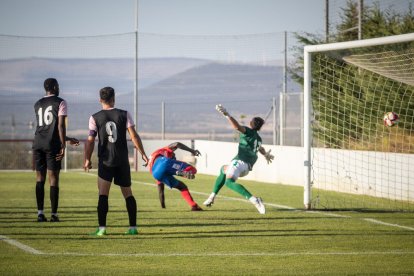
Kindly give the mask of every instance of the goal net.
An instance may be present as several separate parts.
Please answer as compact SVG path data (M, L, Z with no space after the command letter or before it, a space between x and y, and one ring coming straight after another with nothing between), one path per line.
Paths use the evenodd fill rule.
M414 210L414 52L414 34L349 42L310 46L305 46L305 93L304 98L305 120L305 194L304 198L305 208L328 209L342 209ZM399 116L399 123L391 127L384 125L383 118L386 112L396 112Z

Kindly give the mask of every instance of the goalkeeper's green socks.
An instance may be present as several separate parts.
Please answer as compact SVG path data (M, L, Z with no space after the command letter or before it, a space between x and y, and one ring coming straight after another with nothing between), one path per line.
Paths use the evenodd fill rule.
M216 180L213 190L213 192L215 195L218 194L218 193L225 183L226 179L226 176L224 170L224 166L222 166L220 170L220 173Z
M240 184L236 183L235 180L234 180L230 178L225 181L226 186L232 190L238 193L244 197L244 198L248 199L252 197L252 195L245 187Z
M208 207L211 207L213 204L216 196L225 183L226 177L224 170L224 166L222 166L220 170L220 173L216 180L215 184L213 188L213 191L208 198L203 204Z

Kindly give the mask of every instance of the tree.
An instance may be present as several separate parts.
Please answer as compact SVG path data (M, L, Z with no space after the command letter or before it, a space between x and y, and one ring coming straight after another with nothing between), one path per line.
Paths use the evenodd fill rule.
M377 136L372 134L378 129L378 123L373 121L363 125L359 122L361 115L370 118L379 116L379 114L372 114L373 107L377 107L381 110L387 111L391 103L384 98L380 99L376 93L376 88L367 86L367 78L378 86L382 85L382 93L389 94L395 93L391 85L385 85L386 80L381 76L374 74L361 74L360 69L345 62L341 57L352 54L362 53L368 49L354 49L322 54L312 54L312 63L316 65L312 69L312 104L315 120L313 128L314 141L319 142L320 146L335 148L346 148L352 139L352 144L379 142L371 140ZM406 14L399 14L391 10L382 11L377 3L372 6L366 6L364 12L362 30L364 38L370 38L414 32L414 18L411 4ZM336 27L337 32L330 42L340 42L358 39L358 32L356 28L358 20L358 6L356 1L348 1L342 11L341 21ZM291 67L290 73L293 79L303 85L303 48L298 46L295 65ZM400 108L409 112L414 111L414 104L407 100L407 95L414 95L413 86L407 86L399 97L401 101ZM301 45L310 45L323 44L325 39L313 34L297 34L296 36ZM379 50L393 50L414 49L414 43L407 43L397 48L393 46L379 47ZM414 126L413 122L407 122L403 127L412 130ZM328 138L325 133L330 133ZM352 88L348 87L352 82ZM318 64L325 64L319 67ZM354 109L359 106L359 110Z

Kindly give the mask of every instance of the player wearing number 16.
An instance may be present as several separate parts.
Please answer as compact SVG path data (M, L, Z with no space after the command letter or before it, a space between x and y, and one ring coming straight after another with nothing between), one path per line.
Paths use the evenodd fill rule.
M66 101L59 97L59 84L55 78L49 78L44 81L44 88L47 94L36 102L34 106L37 124L33 144L33 155L36 173L36 197L38 212L37 222L45 222L47 220L43 212L44 204L44 187L47 173L50 185L51 217L50 222L59 222L58 212L59 190L59 177L61 166L61 161L65 153L66 141L73 145L79 145L79 141L75 138L70 138L66 136L66 131L65 120L67 116L67 106Z
M91 157L94 149L95 139L97 135L99 139L98 148L98 187L99 191L98 208L98 217L99 227L93 235L100 236L106 235L106 221L108 210L108 198L112 180L114 180L114 184L120 186L121 190L126 202L126 206L128 213L130 227L126 233L133 236L137 234L136 220L137 210L137 205L131 189L131 180L130 167L128 157L128 152L126 132L128 132L134 145L141 154L146 166L148 162L148 158L144 150L141 139L134 129L135 125L129 112L114 107L115 103L115 90L111 87L105 87L100 90L100 102L102 106L102 110L92 115L89 120L89 133L87 141L85 145L85 161L84 166L85 172L92 168Z

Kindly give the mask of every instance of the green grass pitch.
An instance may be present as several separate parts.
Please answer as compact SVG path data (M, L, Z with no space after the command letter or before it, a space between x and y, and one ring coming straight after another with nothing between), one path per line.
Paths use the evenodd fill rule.
M112 185L109 199L108 236L100 238L88 235L97 227L97 214L96 209L98 197L96 182L96 173L71 172L61 173L59 214L61 219L59 223L36 223L35 172L0 172L0 275L178 275L353 275L358 274L387 275L414 275L414 212L373 211L369 212L338 211L334 212L323 211L311 212L302 211L303 188L248 181L239 181L254 194L263 197L268 212L261 216L252 204L227 188L223 188L213 207L201 212L192 212L177 190L165 190L167 208L161 210L156 187L150 175L146 173L133 173L133 191L138 203L138 216L139 236L123 236L128 226L128 219L124 201L118 186ZM200 175L194 180L185 180L196 201L201 205L211 191L215 177ZM49 187L46 183L45 196L45 214L50 219Z

